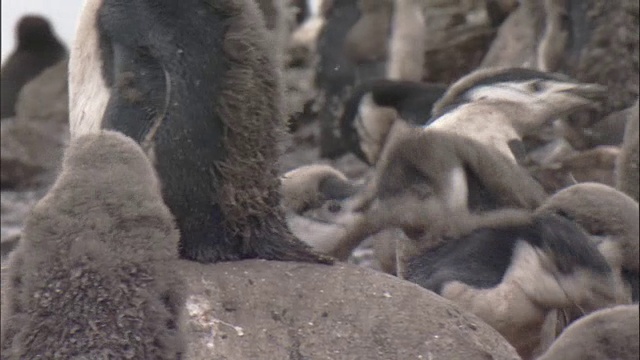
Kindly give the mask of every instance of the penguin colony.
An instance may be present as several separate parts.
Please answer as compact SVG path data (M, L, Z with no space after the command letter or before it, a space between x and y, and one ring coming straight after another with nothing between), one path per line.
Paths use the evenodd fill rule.
M252 258L325 263L346 259L365 238L393 228L402 232L380 257L395 259L394 273L461 306L500 332L524 359L637 358L640 267L638 191L638 1L519 1L482 1L486 17L497 30L494 42L478 68L447 84L421 82L430 59L424 45L430 35L427 15L435 8L428 0L369 1L351 0L323 1L314 16L323 17L317 40L316 84L323 102L319 115L321 156L335 157L349 151L370 167L370 176L357 182L327 164L309 164L278 177L276 165L285 128L279 58L259 9L283 9L284 2L244 0L121 1L88 0L84 7L69 64L71 142L58 180L29 216L20 243L10 257L10 280L3 299L2 358L181 358L186 349L182 315L186 293L180 278L167 267L170 260L180 258L206 263ZM561 139L582 150L593 132L615 111L620 124L612 137L620 139L613 184L581 182L550 193L526 167L534 150ZM5 72L21 78L6 86L9 100L42 64L19 68L15 59L43 50L19 47L2 69L4 118ZM64 54L48 26L31 18L19 25L19 45L35 34ZM533 16L517 33L508 31L528 12ZM311 237L296 228L303 223L318 231ZM603 41L616 27L623 35L608 43ZM124 311L134 315L117 322L108 320ZM305 9L295 23L305 26Z
M620 304L638 303L638 294L637 122L637 84L638 65L620 67L615 76L631 76L635 78L614 83L602 80L608 66L583 68L581 64L594 64L600 56L611 62L610 53L621 52L620 65L638 58L638 44L613 44L606 54L597 55L596 39L613 30L602 19L614 16L628 17L637 2L604 5L597 1L577 2L546 1L540 4L524 1L510 10L482 66L449 85L422 82L422 64L429 61L420 48L419 36L429 36L421 9L428 9L428 1L400 1L394 9L391 30L387 38L386 79L360 80L345 98L339 124L342 146L372 167L372 176L356 195L324 201L305 211L310 222L329 204L340 211L328 217L336 226L333 232L325 228L327 234L344 234L343 240L328 239L320 245L314 236L307 237L315 247L343 259L366 238L393 227L404 230L394 250L398 276L422 286L469 309L503 334L525 359L542 355L565 326L586 314ZM620 146L615 167L615 183L605 185L589 183L577 184L554 194L547 191L526 167L531 151L553 140L566 138L579 148L580 141L597 135L596 129L605 129L621 140L612 144ZM288 174L281 184L284 194L294 194L305 183L315 200L328 191L314 185L327 176L342 177L324 166L304 167ZM524 14L533 14L533 21L516 32L512 28ZM601 119L618 110L616 127ZM526 36L531 42L517 45L529 51L509 52ZM635 28L637 41L637 14L635 22L625 22L623 31ZM567 63L559 60L569 54L583 54ZM552 137L541 141L538 133L551 130ZM301 222L296 218L289 223L294 228ZM299 214L299 209L289 207L290 214ZM584 123L585 113L595 120Z
M25 84L34 78L45 69L64 59L68 55L65 47L57 38L48 20L40 16L30 15L21 18L16 26L15 33L17 47L3 63L0 72L0 94L2 101L0 107L0 118L5 119L15 115L15 107L20 91Z

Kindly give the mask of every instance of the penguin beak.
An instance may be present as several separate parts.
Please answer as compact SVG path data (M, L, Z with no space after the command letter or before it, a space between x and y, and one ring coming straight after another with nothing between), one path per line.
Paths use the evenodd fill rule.
M599 109L608 95L606 87L596 84L572 83L557 83L553 84L550 90L549 95L544 101L549 107L555 117L562 116L582 108L586 108Z
M606 87L598 84L567 84L567 88L562 90L562 92L578 97L589 100L593 102L600 102L606 99L608 94Z

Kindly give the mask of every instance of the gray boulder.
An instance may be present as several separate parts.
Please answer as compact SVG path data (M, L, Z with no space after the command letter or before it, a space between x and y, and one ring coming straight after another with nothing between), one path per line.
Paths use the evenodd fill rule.
M188 359L195 359L393 359L519 359L514 349L498 333L475 316L464 312L448 301L416 285L373 270L342 263L333 266L256 260L207 265L179 260L175 267L187 279L190 290L187 303L189 342Z

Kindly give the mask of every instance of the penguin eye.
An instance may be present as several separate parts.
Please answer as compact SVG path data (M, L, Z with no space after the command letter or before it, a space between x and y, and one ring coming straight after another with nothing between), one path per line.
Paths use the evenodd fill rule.
M543 81L537 80L536 81L532 81L529 85L529 89L534 92L539 92L543 90L544 88L544 86Z
M341 206L339 202L335 201L329 201L327 205L327 210L332 213L338 213L340 210L341 212Z

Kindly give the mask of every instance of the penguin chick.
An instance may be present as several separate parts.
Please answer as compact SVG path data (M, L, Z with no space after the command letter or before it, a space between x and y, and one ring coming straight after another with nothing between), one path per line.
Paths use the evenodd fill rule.
M17 47L2 65L0 72L0 96L2 100L0 108L0 118L4 119L15 115L15 107L18 96L23 86L33 79L45 69L64 59L68 55L65 47L56 37L49 22L44 17L30 15L20 18L15 30Z
M539 345L545 319L554 310L577 309L590 312L616 303L615 282L605 259L580 229L570 221L555 215L548 215L519 218L502 210L490 223L482 224L464 236L442 239L442 244L412 253L405 253L399 261L404 261L404 278L435 292L477 315L501 333L518 351L523 358L529 358ZM425 234L425 238L431 238L432 234Z
M503 334L525 359L531 356L539 345L546 318L554 311L592 311L620 302L616 278L606 260L578 225L555 214L533 214L527 210L507 208L472 214L447 208L432 197L419 201L410 199L418 195L407 192L403 196L390 199L386 202L377 201L362 214L363 218L348 230L344 243L363 238L388 227L399 227L408 235L408 239L399 243L397 248L398 276L418 284L469 309Z
M391 27L392 29L389 41L389 53L387 65L387 78L395 80L404 80L419 81L423 78L426 44L426 37L428 33L426 25L425 10L427 3L425 0L394 0L394 6Z
M293 57L297 57L300 61L307 62L316 49L318 37L324 26L325 20L324 13L321 12L322 5L329 2L328 0L321 1L296 0L297 3L304 2L306 9L302 12L298 12L297 18L300 25L296 29L292 31L289 42L289 50ZM303 16L302 20L298 16Z
M303 166L288 172L281 177L281 189L283 196L283 205L287 214L287 223L294 235L313 247L316 251L333 256L341 260L346 260L354 248L344 248L339 241L344 238L345 226L354 220L350 206L353 201L349 198L358 192L359 186L353 183L340 171L328 165L313 165Z
M541 213L556 213L573 220L585 230L592 238L612 268L626 285L628 301L638 302L638 290L640 278L640 243L640 226L637 221L640 216L638 203L623 193L603 184L593 183L580 183L562 190L550 197L536 212Z
M560 66L560 57L564 52L566 47L571 41L571 20L566 7L567 0L543 0L545 26L540 38L536 51L537 68L544 71L557 71Z
M638 202L639 199L639 175L640 169L639 164L640 160L639 149L639 144L640 140L639 133L639 103L638 100L628 113L623 142L621 147L621 151L616 162L616 187L621 191L627 194Z
M320 158L336 158L344 154L347 150L338 135L339 130L337 121L341 112L341 107L350 90L363 74L358 73L372 64L356 64L351 61L343 50L347 34L352 27L358 22L360 15L357 0L344 0L326 2L327 8L325 14L326 22L318 37L317 44L317 61L314 78L315 85L319 92L316 98L316 105L319 109L318 120L320 128ZM382 74L376 74L379 78Z
M538 360L595 360L606 359L633 360L637 359L640 348L640 325L639 321L640 317L638 304L631 305L621 305L611 308L600 310L584 317L571 324Z
M412 124L419 125L424 125L430 117L433 104L445 93L447 86L440 84L431 84L409 81L400 81L384 79L377 79L364 82L356 86L351 95L344 104L344 108L340 121L341 137L348 147L357 157L371 165L375 164L383 147L393 123L398 118Z
M292 0L291 5L294 16L294 20L295 25L301 25L304 20L308 18L311 12L311 6L308 0Z
M393 0L359 0L358 5L360 12L360 18L347 33L344 44L344 51L348 59L356 64L384 60L387 55L387 42L390 31L390 25L393 8Z
M71 142L66 152L60 176L45 197L39 201L27 219L19 246L10 259L9 279L2 303L2 359L134 358L141 359L180 359L185 350L182 328L182 315L185 298L184 282L169 265L171 260L177 259L178 233L172 216L162 200L159 183L152 167L142 150L134 141L119 133L105 131L78 137Z
M254 0L194 0L174 1L140 0L123 2L116 0L90 0L85 3L69 64L70 120L72 136L101 129L116 130L136 140L151 158L162 184L163 199L175 217L180 233L180 254L182 258L205 263L253 258L273 260L331 263L331 259L315 253L288 231L280 202L279 182L276 173L280 149L278 145L286 130L283 113L282 79L263 19Z
M581 140L590 147L605 145L618 146L622 144L624 137L626 126L632 118L634 109L634 106L622 110L613 112L584 130L585 139ZM575 134L580 134L576 130Z
M456 228L460 216L471 213L479 213L503 207L510 207L534 209L545 200L546 195L525 169L517 165L498 152L471 139L466 139L454 134L438 133L417 130L399 121L394 124L394 129L376 169L373 179L361 193L353 210L361 215L350 226L341 242L354 248L366 238L386 228L400 228L412 239L426 233L439 235L448 228Z
M387 156L395 157L397 152L407 152L411 150L397 150L405 146L410 146L420 154L427 154L421 147L434 147L434 145L422 145L421 142L434 141L435 137L445 136L460 144L454 151L437 150L441 154L452 153L467 167L466 171L460 166L454 166L448 171L456 171L458 182L465 183L465 172L473 172L480 182L494 182L497 187L504 188L510 180L495 179L494 172L484 175L479 174L495 167L507 168L512 165L500 164L500 158L516 166L519 158L523 156L522 137L557 117L580 108L593 105L593 101L603 96L604 90L601 86L559 80L556 76L536 71L525 69L500 68L479 70L461 79L449 88L434 106L432 118L423 129L415 132L424 135L404 135L413 140L397 140L396 150L387 152ZM487 150L477 150L481 153L490 151L500 155L490 159L478 157L473 151L463 154L469 150L472 143L487 148ZM429 172L432 178L443 177L437 173L443 170L439 168ZM481 160L492 163L491 167L478 165ZM507 197L519 195L507 191L501 195ZM382 162L396 166L393 158ZM534 181L526 181L532 190L536 186ZM377 168L382 175L385 171L383 164ZM461 193L459 198L465 199L467 194ZM468 141L467 149L460 143ZM514 168L510 173L522 172ZM537 189L532 191L542 193L541 188ZM418 140L420 136L430 139ZM405 141L414 145L403 145ZM426 161L418 159L415 154L415 161ZM453 134L460 139L453 140Z
M312 208L316 208L326 201L333 200L343 200L357 193L358 187L351 183L343 173L329 165L314 164L300 167L290 171L281 176L281 181L282 203L286 210L300 214Z
M418 208L423 204L425 209L443 207L458 211L471 211L475 212L494 209L504 206L512 206L534 209L547 197L542 188L514 159L509 157L486 142L446 131L440 131L428 128L422 129L407 128L401 129L397 123L393 135L389 141L377 166L373 181L371 201L378 200L381 207L393 206L405 202L414 202ZM424 216L428 217L427 213L419 212ZM426 204L433 201L433 205Z
M494 102L496 107L503 101L531 108L523 111L529 112L527 121L535 128L546 121L550 121L548 114L544 114L543 109L560 114L573 111L579 108L590 104L591 97L598 99L604 90L594 85L577 85L572 89L571 81L565 77L524 68L494 68L478 70L462 78L445 90L445 86L438 84L426 84L408 81L376 80L364 83L356 88L344 107L344 111L340 121L342 136L348 147L360 158L371 164L376 162L383 147L396 114L380 107L393 107L401 118L413 124L428 125L447 113L456 110L463 105L473 103L477 104ZM537 112L543 119L536 119L535 115L531 115L531 111ZM491 126L489 131L501 132ZM467 125L455 125L461 128ZM475 126L472 131L477 132Z
M594 101L604 97L604 87L592 84L583 84L567 81L561 81L550 78L547 74L540 73L539 77L531 80L497 82L493 80L488 84L484 85L482 80L500 75L508 78L513 71L517 75L523 71L519 69L494 69L479 71L464 78L452 86L449 90L434 107L434 114L442 113L441 117L436 115L431 123L423 129L424 133L441 134L454 134L464 139L477 142L494 150L515 165L522 156L522 143L523 137L558 117L585 107L594 106ZM444 111L443 105L453 98L459 98L462 96L466 102L461 105L457 105L448 111ZM477 77L474 85L464 86L467 81L471 81L473 77ZM487 181L488 177L480 176L480 181ZM455 95L462 91L463 95ZM514 194L503 194L509 196Z
M396 122L378 162L372 184L363 196L357 208L365 214L347 233L345 243L356 244L368 236L386 227L399 227L407 233L429 232L434 225L431 219L446 211L453 213L480 212L506 207L536 209L547 196L542 188L523 167L519 166L516 151L524 135L563 112L590 105L591 99L602 96L603 89L597 85L581 84L558 80L545 73L523 69L489 69L479 71L453 85L440 101L441 108L434 108L434 114L443 113L424 128L413 128L401 122ZM461 98L465 103L445 110L445 104L457 104ZM509 81L513 77L534 79ZM371 211L380 213L375 216L366 214Z
M582 108L595 106L606 97L606 88L596 84L579 83L561 74L545 72L531 69L514 67L493 67L478 69L461 78L451 85L443 96L434 104L432 114L432 121L463 104L475 102L479 100L490 101L508 101L539 109L546 108L546 112L554 112L558 116L567 114ZM532 125L537 124L528 118L526 121ZM524 121L519 121L522 126Z
M456 106L470 101L471 100L469 91L479 86L496 85L501 83L518 82L524 82L530 80L547 80L570 81L569 78L561 74L544 72L532 69L520 67L494 66L496 67L486 67L480 68L460 78L450 85L445 93L434 106L432 112L432 117L437 118Z

